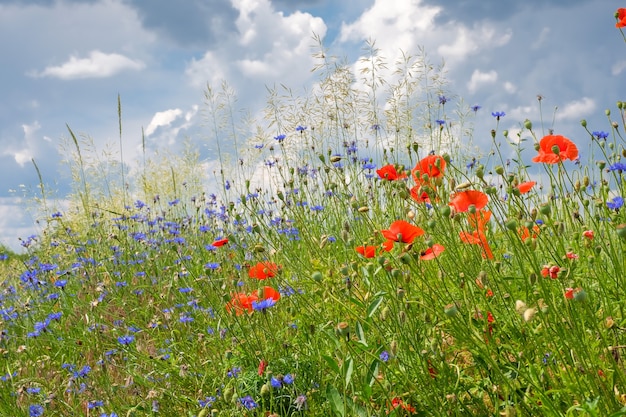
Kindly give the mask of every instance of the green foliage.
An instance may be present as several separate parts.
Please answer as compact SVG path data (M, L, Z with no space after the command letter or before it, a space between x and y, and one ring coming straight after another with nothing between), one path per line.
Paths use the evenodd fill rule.
M425 55L405 56L391 72L373 44L368 58L357 76L324 52L319 53L320 88L299 98L286 88L270 90L265 124L237 126L234 93L226 86L206 91L208 118L222 161L213 168L190 146L182 154L144 153L137 169L127 169L112 150L99 155L89 139L71 135L68 158L77 185L69 209L45 216L45 232L25 245L28 253L20 256L1 249L0 314L0 414L28 415L30 406L42 405L46 415L127 415L250 416L564 415L623 415L626 402L626 380L623 361L626 321L623 305L626 212L618 207L624 194L623 171L620 167L625 141L609 117L611 137L601 140L590 132L592 162L601 153L607 164L527 164L539 139L528 122L516 141L510 140L494 117L493 151L481 156L459 141L472 130L472 111L464 105L450 114L442 70L429 64ZM399 179L381 178L375 170L391 163ZM619 106L620 125L624 126L624 108ZM519 187L532 179L535 186Z

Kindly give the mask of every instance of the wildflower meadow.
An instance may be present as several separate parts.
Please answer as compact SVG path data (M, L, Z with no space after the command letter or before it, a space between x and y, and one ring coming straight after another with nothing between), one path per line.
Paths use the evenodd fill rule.
M489 104L467 104L447 90L442 68L432 65L423 51L388 64L372 44L359 74L331 57L317 38L317 85L301 97L284 87L269 90L266 108L258 121L234 118L235 93L226 85L205 88L207 141L216 146L221 160L210 164L191 146L182 154L150 153L145 146L141 161L125 161L120 152L103 156L70 127L63 148L73 176L74 192L62 206L50 193L43 177L34 200L42 232L22 239L23 254L0 250L0 415L5 416L448 416L615 416L626 415L626 210L624 206L626 161L626 102L609 105L604 126L590 126L583 120L575 137L565 137L542 121L520 120L521 132L514 135L498 127L506 112L488 110ZM475 131L472 118L486 110L493 116L491 130ZM626 26L626 8L616 12L616 33ZM391 77L381 78L385 67L393 68ZM120 141L124 122L119 101Z

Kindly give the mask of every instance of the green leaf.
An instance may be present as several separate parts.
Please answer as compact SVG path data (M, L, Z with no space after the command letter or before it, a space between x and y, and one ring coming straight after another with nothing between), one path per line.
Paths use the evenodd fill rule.
M378 359L374 359L370 365L368 369L368 371L366 375L366 385L371 387L372 386L373 386L376 381L376 376L377 378L380 362Z
M337 390L334 386L328 385L326 391L326 396L329 401L329 403L334 415L339 416L345 417L345 410L343 401L341 396Z
M367 346L367 342L366 340L364 331L362 326L360 322L357 322L356 327L356 332L358 339L359 337L359 342L361 342L366 348Z
M322 355L322 357L326 362L328 365L336 374L340 374L340 369L336 361L331 357L327 355Z
M347 388L350 384L354 368L354 361L352 357L348 356L343 365L345 372L345 387Z
M383 296L379 296L372 301L368 307L367 312L367 318L371 318L375 313L384 300Z

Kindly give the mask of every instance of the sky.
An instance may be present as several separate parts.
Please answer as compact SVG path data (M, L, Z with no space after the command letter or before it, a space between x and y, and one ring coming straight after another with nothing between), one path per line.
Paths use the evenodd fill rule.
M141 154L143 129L147 149L179 148L187 137L201 134L206 124L203 115L206 85L218 86L225 81L237 94L237 107L257 113L266 102L267 86L286 85L298 93L314 85L312 35L322 38L324 46L354 69L368 40L373 40L381 55L391 63L403 52L415 53L422 47L432 62L445 61L447 86L453 98L482 106L476 124L484 123L486 133L493 127L492 111L505 111L499 127L514 132L527 117L537 125L539 118L537 95L542 95L543 118L558 132L579 143L589 140L580 126L580 119L587 119L590 130L609 130L604 112L626 97L626 45L615 25L616 2L607 0L503 0L497 1L455 0L149 0L0 0L0 95L0 243L19 251L21 239L41 231L28 207L30 198L37 195L39 181L32 159L37 165L47 188L61 199L72 190L62 145L69 137L67 125L81 138L88 137L98 149L119 141L118 96L122 107L122 149L125 161L137 160Z

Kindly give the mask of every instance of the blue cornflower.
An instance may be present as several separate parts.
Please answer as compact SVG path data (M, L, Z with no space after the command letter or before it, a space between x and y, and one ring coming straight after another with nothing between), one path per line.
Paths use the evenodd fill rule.
M135 206L137 209L141 209L146 206L146 204L140 200L138 200L135 202Z
M187 287L183 287L185 288L179 288L179 292L182 293L188 293L194 290L192 289L194 288Z
M379 357L381 361L386 362L389 360L389 353L386 351L384 351L380 353Z
M255 301L252 302L252 306L255 311L264 311L273 306L277 303L276 302L273 298L268 298L264 300L259 302Z
M195 319L187 314L189 313L184 313L180 315L179 322L184 323L193 322L194 320Z
M102 400L95 400L93 401L89 401L88 404L88 409L94 409L92 408L102 407L104 404Z
M208 396L210 397L207 397L203 400L199 400L199 405L201 408L208 407L212 406L215 401L216 401L216 397L212 396Z
M39 394L41 392L41 388L39 387L28 387L26 390L27 393L30 394Z
M169 202L168 203L169 206L176 206L180 201L180 199L175 199Z
M443 95L440 95L438 96L439 102L441 105L445 105L446 102L449 101L448 98Z
M51 215L52 218L60 218L62 217L62 213L60 212L56 212Z
M609 166L608 171L613 171L617 170L622 171L626 171L626 164L621 162L617 162L619 163L615 163Z
M594 136L598 139L605 139L607 138L609 134L608 132L600 131L593 131L592 134Z
M498 120L500 120L500 118L505 116L506 114L506 113L502 111L503 112L497 111L499 112L493 112L491 113L493 117L494 117Z
M293 383L294 379L294 377L290 374L288 374L283 377L283 382L286 384L291 385Z
M129 345L135 340L135 336L133 335L125 335L117 338L118 342L123 345Z
M446 120L438 119L437 118L436 123L441 126L445 125L446 122L444 121Z
M371 162L367 162L363 164L363 169L373 170L374 169L377 167L377 164Z
M283 141L286 137L286 135L285 134L281 134L279 135L274 137L274 139L278 141L279 143Z
M253 399L252 397L248 395L248 396L241 398L239 398L239 400L242 406L243 406L249 410L256 408L258 405Z
M232 369L227 372L227 376L232 378L236 378L241 371L241 367L233 367Z
M310 209L313 211L320 211L324 210L324 206L320 205L315 205L310 207Z
M282 387L282 384L280 380L273 376L272 375L270 382L271 386L274 388L278 389Z
M476 113L479 109L483 108L479 105L473 105L471 108L471 110L475 112Z
M43 415L44 411L44 407L38 404L34 404L29 406L29 416L32 417L38 417Z
M624 204L624 200L621 196L617 196L612 199L612 200L607 202L606 204L608 208L612 210L616 210L620 209L623 205Z
M302 132L308 128L305 126L298 125L295 130L301 133L304 133Z

